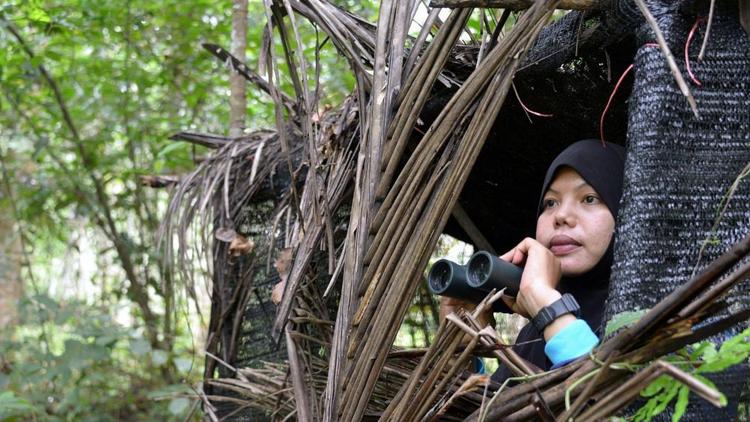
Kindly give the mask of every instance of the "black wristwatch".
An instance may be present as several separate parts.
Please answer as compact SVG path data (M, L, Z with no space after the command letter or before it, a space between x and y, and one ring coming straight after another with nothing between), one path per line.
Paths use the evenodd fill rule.
M563 315L570 313L577 317L580 315L580 306L571 294L566 293L559 299L550 305L543 308L532 318L532 323L537 329L539 333L543 333L544 328L554 321L557 318Z

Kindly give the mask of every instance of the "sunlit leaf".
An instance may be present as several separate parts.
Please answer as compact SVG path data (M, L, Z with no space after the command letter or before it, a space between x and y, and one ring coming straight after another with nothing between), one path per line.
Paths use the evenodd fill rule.
M169 405L169 410L171 414L176 415L180 415L186 411L190 404L190 400L186 398L180 397L172 400Z
M165 364L168 360L168 353L162 350L155 349L157 350L151 350L151 356L153 363L157 366L161 366Z
M142 338L130 339L130 350L134 355L138 356L142 356L150 352L151 350L150 344L144 339Z
M30 20L42 23L49 23L51 20L49 16L43 9L33 2L27 4L28 10L28 17Z

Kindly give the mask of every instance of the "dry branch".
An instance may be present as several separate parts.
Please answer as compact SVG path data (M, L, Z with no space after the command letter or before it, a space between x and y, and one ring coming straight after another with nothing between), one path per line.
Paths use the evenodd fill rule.
M707 318L716 308L715 303L750 270L743 266L714 287L707 287L748 253L750 237L652 309L643 319L601 345L593 359L583 359L549 373L540 373L499 342L496 334L480 327L471 314L452 315L441 327L428 350L394 351L391 345L422 277L423 268L452 210L477 243L490 247L455 204L520 63L554 8L608 8L608 1L537 1L502 39L497 29L483 44L480 61L474 53L464 56L460 38L473 7L505 7L498 27L503 27L513 7L528 8L530 0L432 0L433 7L457 7L442 24L434 8L416 40L405 35L417 0L383 2L377 28L324 0L266 0L268 24L264 48L269 80L254 79L275 101L278 128L257 138L242 138L234 142L186 133L181 139L217 148L216 154L180 182L169 205L176 227L166 223L165 233L178 233L179 244L185 246L190 222L210 227L216 215L231 223L284 160L292 182L272 221L273 232L283 232L284 246L293 248L294 259L274 327L277 336L285 332L291 358L288 365L268 365L261 370L239 369L237 379L212 380L207 383L241 395L234 404L262 408L279 419L356 420L374 416L394 420L415 420L440 416L471 415L468 420L478 420L480 412L490 420L526 420L569 416L591 411L600 416L615 411L628 399L619 389L632 373L614 369L615 361L642 365L747 318L746 312L692 331L692 325ZM300 15L324 31L350 65L357 81L356 92L335 112L318 117L318 88L312 93L298 30ZM478 353L494 355L518 375L521 383L511 389L490 384L491 402L475 391L457 393L469 376L466 364ZM413 131L438 79L446 76L445 67L456 60L474 71L420 138ZM311 294L314 257L325 248L330 276L320 281L332 291L341 286L335 322L329 315L321 295ZM248 290L232 290L228 301L216 306L207 347L218 347L216 333L228 325L235 333L241 319L231 320L229 309L243 308ZM280 59L289 67L297 98L288 97L278 88ZM333 217L343 204L346 216L346 240L332 239ZM308 172L301 195L296 194L295 173ZM280 41L284 55L277 59L271 43ZM222 52L221 57L238 70L247 70ZM642 376L647 379L665 367L657 365ZM575 401L567 414L562 412L566 397ZM607 406L587 407L591 396ZM205 247L201 252L208 257L213 249ZM287 121L283 110L295 112ZM236 350L232 342L224 352ZM639 389L626 384L629 393ZM187 265L187 253L179 258Z
M272 88L264 78L255 72L225 49L215 44L209 43L202 43L203 48L215 56L221 61L229 66L234 71L240 74L248 81L257 85L266 94L271 95ZM283 99L283 105L287 110L292 111L294 104L294 100L284 92L279 92L280 97Z
M346 420L360 420L387 353L382 344L391 344L416 286L421 280L421 272L455 202L509 88L516 66L549 17L556 2L539 2L520 19L509 35L498 44L454 96L427 132L391 190L385 202L396 200L388 212L392 217L386 220L401 227L399 236L407 241L405 248L380 246L401 251L397 259L386 259L378 262L382 269L377 271L375 280L362 280L368 288L360 307L357 329L350 342L349 355L352 359L350 377L345 380L341 417ZM410 225L403 226L402 219L410 220L418 212L423 213ZM454 130L468 123L467 131L454 135ZM391 282L391 274L397 274L405 283Z
M204 146L213 149L217 149L231 142L232 138L218 135L196 133L182 131L172 135L168 139L176 141L183 141L198 145Z
M534 0L430 0L430 7L439 8L499 8L511 10L522 10L530 8L534 4ZM556 7L557 9L574 10L605 10L611 8L611 0L561 0Z
M663 34L654 17L643 0L634 0L638 6L652 30L654 31L657 42L663 53L673 76L681 92L686 98L695 117L698 118L699 114L696 102L676 63L674 58L664 38Z
M166 175L140 175L139 179L142 185L147 186L153 188L162 188L178 184L180 180L180 176Z
M638 383L643 379L649 378L656 370L673 372L680 380L693 388L701 389L693 379L659 364L631 379L629 371L600 369L600 362L606 358L605 366L609 368L614 360L625 366L644 364L687 345L706 338L745 320L750 311L743 311L727 319L693 331L692 326L699 324L714 313L706 311L706 302L714 302L748 276L748 264L742 265L719 283L712 284L750 252L750 235L710 264L703 272L662 300L636 323L600 345L593 353L594 359L583 359L569 365L575 367L575 372L562 382L541 390L542 400L552 409L559 409L566 397L576 398L584 393L588 395L593 391L599 391L596 405L584 411L579 420L584 420L611 415L629 403L647 383ZM514 390L522 388L523 384L509 390L503 391L494 399L498 404L489 408L485 415L487 420L531 420L539 415L533 404L513 399L520 396ZM566 420L579 410L587 396L578 398L571 409L560 414L556 420ZM705 397L715 403L713 392L700 390ZM547 374L539 381L556 376L558 369ZM479 415L476 411L468 421L476 421ZM595 371L601 371L594 377ZM714 312L719 308L713 307Z

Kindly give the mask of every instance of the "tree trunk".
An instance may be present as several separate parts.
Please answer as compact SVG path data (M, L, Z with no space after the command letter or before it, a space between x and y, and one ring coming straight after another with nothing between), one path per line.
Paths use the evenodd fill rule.
M230 74L230 123L229 136L234 137L241 136L245 128L246 102L246 82L244 77L234 69ZM232 0L232 17L231 54L242 62L246 61L247 18L248 8L248 0Z
M17 306L23 290L21 276L22 249L19 234L14 228L14 220L7 216L14 215L8 205L2 205L0 215L0 330L11 330L18 322L18 313Z

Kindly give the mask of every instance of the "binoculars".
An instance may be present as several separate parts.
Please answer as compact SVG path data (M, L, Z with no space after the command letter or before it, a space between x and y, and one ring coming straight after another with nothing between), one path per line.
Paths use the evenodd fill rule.
M466 265L461 265L446 259L441 259L434 263L430 270L428 277L428 286L431 293L477 303L484 299L489 292L493 289L499 290L505 288L505 294L512 296L517 295L523 270L522 268L501 259L486 251L479 251L470 258Z

